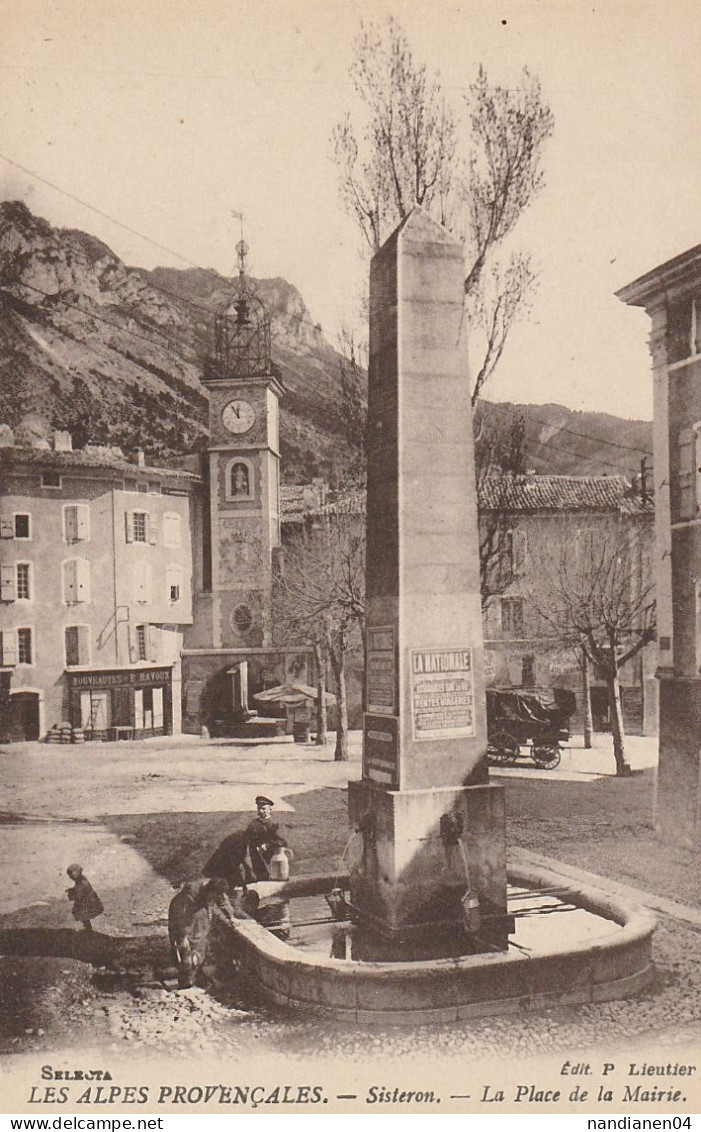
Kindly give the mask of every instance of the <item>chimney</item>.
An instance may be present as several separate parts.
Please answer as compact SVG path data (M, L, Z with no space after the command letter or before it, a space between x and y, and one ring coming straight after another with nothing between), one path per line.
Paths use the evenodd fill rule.
M67 452L72 451L72 437L69 431L63 430L54 430L54 450L58 452Z
M13 447L15 443L14 431L9 425L2 423L0 426L0 447Z
M143 448L136 448L136 463L139 468L145 468L145 456Z

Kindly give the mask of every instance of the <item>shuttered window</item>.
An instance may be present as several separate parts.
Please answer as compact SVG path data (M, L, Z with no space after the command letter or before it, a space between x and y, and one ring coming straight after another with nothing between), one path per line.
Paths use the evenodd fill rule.
M3 666L14 666L17 662L17 644L16 635L14 630L4 630L0 635L0 660Z
M695 443L694 430L687 428L680 431L678 437L678 497L679 519L686 520L694 517L696 508L694 467Z
M31 539L30 518L29 513L16 513L12 516L7 516L0 519L0 539Z
M91 587L90 564L87 559L68 559L63 564L63 593L64 601L68 604L73 604L81 602L89 602L91 598Z
M171 548L178 548L181 544L181 523L179 514L172 512L166 512L163 517L163 546Z
M146 511L125 511L125 525L126 541L131 542L155 544L157 540L157 528L155 518Z
M4 602L13 602L16 598L16 574L14 565L2 565L0 568L0 600Z
M65 658L66 666L88 665L90 661L89 650L89 628L86 624L76 626L66 626L65 631Z
M66 542L73 543L79 541L87 541L90 537L89 521L90 517L89 507L83 504L64 506L64 538Z
M678 520L683 521L697 518L701 513L701 421L692 427L680 430L677 440L678 454Z
M152 598L152 577L151 564L144 561L140 561L133 564L132 571L133 601L143 603L150 602Z

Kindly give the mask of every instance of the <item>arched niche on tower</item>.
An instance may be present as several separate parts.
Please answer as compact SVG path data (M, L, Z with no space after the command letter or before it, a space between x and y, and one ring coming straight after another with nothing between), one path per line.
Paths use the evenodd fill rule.
M224 471L224 484L226 500L231 502L250 501L255 498L255 470L252 461L240 456L236 456L227 461Z

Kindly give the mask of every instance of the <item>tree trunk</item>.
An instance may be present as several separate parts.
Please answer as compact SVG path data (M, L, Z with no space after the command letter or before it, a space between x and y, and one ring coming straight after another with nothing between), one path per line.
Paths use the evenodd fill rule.
M337 721L336 742L334 756L334 761L348 761L349 757L348 744L348 723L347 698L345 672L345 641L342 635L336 648L329 642L328 650L336 686L338 723Z
M316 745L325 746L327 739L327 708L325 696L325 660L321 646L316 642L313 646L316 669L317 702L316 707Z
M583 708L584 715L583 722L583 727L584 749L591 749L592 745L593 722L591 702L589 657L583 648L581 656Z
M610 706L614 756L616 764L616 776L628 776L631 772L630 764L626 763L624 741L625 737L620 696L620 684L617 671L616 674L608 677L607 682Z

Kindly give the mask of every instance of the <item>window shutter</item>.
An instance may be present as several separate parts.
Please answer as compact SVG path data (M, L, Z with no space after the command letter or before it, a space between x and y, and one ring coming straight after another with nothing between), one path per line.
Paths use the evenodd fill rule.
M682 429L678 435L679 481L679 519L686 519L693 518L695 513L694 486L694 435L692 429Z
M0 642L2 654L2 664L5 666L13 666L17 664L17 648L16 635L13 630L5 630L0 635Z
M76 601L87 602L91 601L91 586L90 565L89 561L82 559L78 559L75 564L76 566Z
M180 523L180 516L175 513L166 513L163 517L163 545L167 547L174 548L181 546Z
M77 514L78 508L75 506L66 506L64 509L64 536L66 541L70 543L76 541L78 537L77 530Z
M143 713L143 689L135 689L134 696L134 701L135 723L136 727L140 729L144 726Z
M72 666L81 663L79 640L79 631L78 627L72 626L65 627L65 657L67 666Z
M155 545L157 541L157 529L156 520L154 516L148 513L146 517L147 531L147 535L148 541L151 545Z
M76 559L67 560L63 565L63 579L64 601L69 604L77 602L77 590Z
M150 624L147 628L147 651L150 662L156 663L158 659L159 649L158 633Z
M143 563L143 595L142 600L149 603L152 599L152 572L150 563Z
M15 567L12 565L4 565L0 567L0 600L7 602L15 601L16 597L16 582Z
M90 663L90 630L88 625L83 625L78 627L78 639L79 663L85 665Z
M135 562L132 567L132 598L134 602L142 601L141 594L142 563Z
M153 724L154 728L159 728L163 726L163 691L162 687L153 687Z
M0 538L4 538L6 539L14 537L14 519L2 518L0 521Z
M90 514L88 506L83 504L75 506L76 518L76 538L81 541L86 541L90 539L89 524Z
M136 602L143 603L151 601L151 567L149 563L141 561L135 564L133 576L134 580L134 599Z
M81 713L81 726L85 729L90 729L91 727L92 704L91 693L89 691L80 693Z
M125 511L125 528L126 540L129 544L134 541L133 524L133 513L130 511Z

